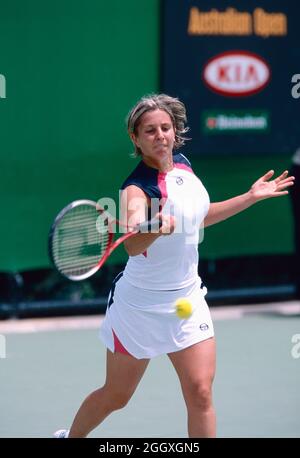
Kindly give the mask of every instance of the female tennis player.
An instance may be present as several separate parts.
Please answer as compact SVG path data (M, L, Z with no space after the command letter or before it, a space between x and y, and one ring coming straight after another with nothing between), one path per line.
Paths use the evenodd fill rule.
M286 195L294 180L286 171L274 179L272 169L255 182L248 192L222 202L210 203L208 194L200 180L193 172L190 162L176 150L184 144L187 130L185 105L177 99L164 94L143 97L128 114L128 131L135 148L135 153L141 160L122 186L121 208L124 220L130 225L135 225L154 215L159 215L162 222L161 228L153 233L139 233L124 242L129 258L125 269L114 281L108 300L107 312L99 334L107 348L107 371L105 385L90 394L83 402L76 415L70 430L58 430L56 437L85 437L111 413L124 407L131 398L147 367L149 360L158 355L167 354L178 375L187 409L189 437L216 437L216 423L212 397L212 387L215 371L215 342L213 325L205 297L206 290L198 273L198 254L199 232L202 225L206 227L224 220L242 211L261 200ZM179 298L184 298L192 304L193 312L187 319L180 319L174 312L174 303Z

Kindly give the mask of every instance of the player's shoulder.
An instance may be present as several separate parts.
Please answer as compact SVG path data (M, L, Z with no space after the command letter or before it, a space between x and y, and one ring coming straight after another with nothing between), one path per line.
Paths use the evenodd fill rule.
M186 165L191 168L192 166L190 160L183 154L179 152L173 155L173 160L174 164L182 164Z
M140 161L134 169L124 181L121 187L121 189L123 189L128 186L134 184L140 184L144 182L146 182L149 177L151 170L155 171L155 169L150 169L148 168L150 167L146 167L143 161Z
M181 153L176 153L178 154L173 155L173 160L174 166L175 168L184 170L194 175L194 171L193 171L191 163L187 157Z
M158 181L159 171L156 169L149 167L141 160L139 163L131 173L125 180L121 186L121 191L130 186L135 186L139 188L144 192L150 197L161 197L158 185Z

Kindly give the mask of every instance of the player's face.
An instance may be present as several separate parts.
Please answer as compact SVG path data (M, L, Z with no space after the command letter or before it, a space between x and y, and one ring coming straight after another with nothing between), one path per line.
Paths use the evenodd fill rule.
M156 110L147 112L142 115L137 130L137 134L132 134L132 138L138 148L140 148L142 152L144 160L159 162L167 157L171 158L175 139L175 131L169 114L163 110L158 109Z

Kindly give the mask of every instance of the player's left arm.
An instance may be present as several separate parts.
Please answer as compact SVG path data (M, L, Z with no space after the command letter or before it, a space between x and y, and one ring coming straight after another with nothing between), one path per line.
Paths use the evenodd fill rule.
M267 198L283 196L289 193L287 189L286 189L294 184L294 177L289 175L288 171L284 172L279 176L271 181L275 171L271 170L258 179L251 187L248 192L243 194L221 202L211 203L206 217L204 221L204 226L207 227L209 226L225 220L232 216L241 212L256 203Z

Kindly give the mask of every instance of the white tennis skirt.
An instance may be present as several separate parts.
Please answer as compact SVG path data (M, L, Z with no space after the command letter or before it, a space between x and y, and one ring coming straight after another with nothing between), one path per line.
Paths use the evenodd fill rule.
M112 352L118 351L117 345L133 356L138 359L146 358L148 359L160 355L178 351L214 336L213 324L208 306L205 300L206 288L201 288L201 278L197 279L194 284L179 290L168 291L147 290L131 285L120 273L114 281L108 299L108 305L105 317L100 329L100 338L108 349ZM177 299L183 297L187 299L192 303L193 313L188 319L180 319L176 314L174 304Z

